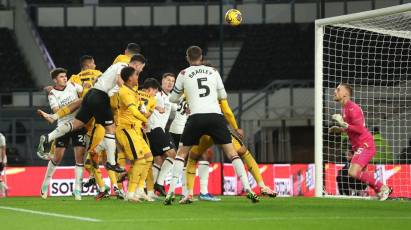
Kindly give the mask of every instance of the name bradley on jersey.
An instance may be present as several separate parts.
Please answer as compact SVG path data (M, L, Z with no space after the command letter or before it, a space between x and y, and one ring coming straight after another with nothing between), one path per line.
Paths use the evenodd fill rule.
M188 77L192 78L193 77L197 74L201 73L202 74L206 74L210 75L213 73L207 69L198 69L194 71L189 74Z

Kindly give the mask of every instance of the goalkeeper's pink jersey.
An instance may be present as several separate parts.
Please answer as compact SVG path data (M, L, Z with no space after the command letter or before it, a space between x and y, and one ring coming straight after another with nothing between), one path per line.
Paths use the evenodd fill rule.
M373 138L371 134L365 125L365 121L364 116L362 110L359 105L349 100L343 107L343 118L346 123L348 123L348 127L346 130L353 149L355 152L358 148L369 147L375 147Z

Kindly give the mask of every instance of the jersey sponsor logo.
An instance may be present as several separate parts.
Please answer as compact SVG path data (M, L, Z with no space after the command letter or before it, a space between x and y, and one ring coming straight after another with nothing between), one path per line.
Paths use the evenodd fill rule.
M50 196L71 196L74 190L74 179L52 179L49 186L49 190ZM88 188L83 187L82 190L82 195L96 195L98 192L98 188L97 190L96 186L92 186ZM110 181L108 178L104 178L104 180L105 184L110 185ZM84 183L87 180L83 180Z

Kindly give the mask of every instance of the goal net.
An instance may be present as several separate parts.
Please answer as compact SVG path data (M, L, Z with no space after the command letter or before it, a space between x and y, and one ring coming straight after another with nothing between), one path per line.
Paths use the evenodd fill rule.
M374 197L375 193L364 184L348 176L349 159L346 154L350 147L347 135L328 134L328 128L334 125L330 115L337 113L342 113L340 105L333 101L334 89L342 82L350 84L354 90L352 100L362 106L367 128L372 132L377 148L377 153L365 170L374 172L375 178L390 186L394 189L391 197L411 198L411 62L411 3L397 6L331 18L316 20L316 81L315 85L316 103L315 125L316 129L316 196Z

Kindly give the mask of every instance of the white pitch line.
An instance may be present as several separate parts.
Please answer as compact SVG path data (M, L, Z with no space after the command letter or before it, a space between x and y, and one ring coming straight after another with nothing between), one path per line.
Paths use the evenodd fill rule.
M9 210L13 211L22 212L40 215L47 216L51 216L69 219L73 219L82 221L93 222L101 222L102 220L91 218L76 216L68 215L53 213L38 211L26 209L9 207L5 206L0 206L0 209Z
M108 220L105 222L167 222L174 221L172 222L203 221L233 221L237 222L246 221L248 222L253 221L276 221L305 220L361 220L365 219L374 220L386 219L393 220L411 220L411 216L388 216L380 217L382 216L374 217L361 217L357 216L353 217L347 216L342 216L320 217L307 217L299 216L301 217L295 216L297 217L256 217L246 218L248 217L242 218L205 218L170 218L148 219L120 219Z

